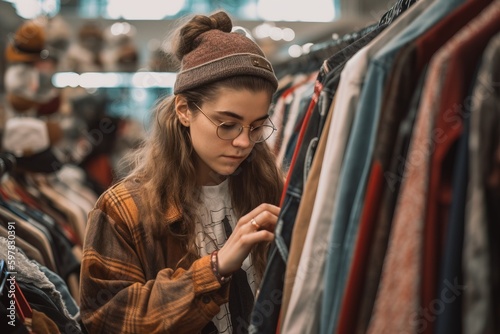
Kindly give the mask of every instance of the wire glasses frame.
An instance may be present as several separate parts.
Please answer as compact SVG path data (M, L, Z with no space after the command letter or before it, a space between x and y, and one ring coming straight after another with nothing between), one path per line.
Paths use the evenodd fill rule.
M265 141L277 130L269 117L268 119L271 124L272 125L264 124L256 126L245 126L239 123L235 122L223 122L218 124L213 120L195 103L193 103L200 112L217 127L216 133L219 138L223 140L233 140L237 138L242 132L244 127L249 129L249 138L252 142L256 143L260 143Z

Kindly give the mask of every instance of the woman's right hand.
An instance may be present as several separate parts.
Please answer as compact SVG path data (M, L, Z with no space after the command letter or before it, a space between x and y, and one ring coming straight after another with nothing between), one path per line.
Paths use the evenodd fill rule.
M244 216L240 218L233 231L223 247L218 252L218 267L219 273L223 276L229 275L240 268L244 260L248 255L254 245L263 242L269 242L273 240L275 227L279 216L280 208L271 204L263 203Z

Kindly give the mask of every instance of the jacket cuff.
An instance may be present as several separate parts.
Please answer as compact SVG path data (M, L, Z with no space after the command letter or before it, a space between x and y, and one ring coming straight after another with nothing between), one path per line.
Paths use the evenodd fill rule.
M212 292L221 288L221 285L212 270L211 265L210 254L197 260L193 264L193 275L194 289L195 295L198 295L210 292Z

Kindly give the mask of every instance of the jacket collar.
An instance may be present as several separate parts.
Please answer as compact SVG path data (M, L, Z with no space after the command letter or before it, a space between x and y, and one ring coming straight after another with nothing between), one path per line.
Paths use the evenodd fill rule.
M180 208L169 200L169 204L167 205L167 209L165 215L165 221L167 225L170 225L182 219L182 212Z

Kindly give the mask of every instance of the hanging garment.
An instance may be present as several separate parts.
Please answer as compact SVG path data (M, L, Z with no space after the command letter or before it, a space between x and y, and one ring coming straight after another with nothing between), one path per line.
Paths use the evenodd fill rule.
M293 284L297 271L297 269L310 220L312 208L314 203L325 147L323 147L320 158L317 157L318 152L314 155L314 159L320 159L318 162L312 162L310 171L308 174L306 183L311 182L315 184L306 184L295 220L294 229L290 246L290 252L287 264L284 286L281 316L279 317L284 320L292 291ZM371 31L329 58L325 61L332 70L327 75L323 89L320 95L321 112L328 115L324 125L324 129L320 137L326 139L320 139L326 146L326 140L330 126L335 103L333 102L340 80L341 73L346 63L351 57L380 33L386 26L380 26ZM309 181L313 173L313 168L315 168L314 177L315 181Z
M336 199L334 215L331 221L333 225L330 244L335 246L328 255L325 273L325 296L322 307L322 333L330 333L336 329L340 305L352 257L354 243L358 230L360 217L365 197L366 184L373 154L376 132L379 122L381 111L383 91L388 75L391 71L395 56L404 45L420 36L452 11L461 1L438 1L434 2L420 15L386 45L373 56L368 67L364 85L362 89L350 139L345 155L345 160L341 174L341 180L338 191L339 195Z
M282 295L277 291L282 291L284 279L284 275L293 226L293 220L296 214L305 180L305 173L309 170L311 159L305 162L305 158L313 156L316 148L317 140L321 133L326 115L321 114L317 107L317 103L323 86L323 80L330 69L326 66L322 66L317 76L313 96L301 124L301 128L297 141L297 145L292 158L289 174L282 195L280 213L275 231L275 242L270 251L267 265L260 291L253 309L249 329L249 333L276 332ZM270 312L268 304L273 305Z
M415 132L416 137L413 139L404 180L396 211L388 249L373 315L370 325L369 332L392 331L402 330L410 325L415 330L423 331L429 327L430 320L424 318L423 310L420 305L419 300L420 283L419 279L423 260L421 251L424 240L425 207L428 195L426 188L429 184L426 179L431 175L430 165L431 161L429 149L431 145L431 133L434 133L433 144L445 142L445 136L440 137L433 131L434 125L430 124L429 119L433 119L432 115L438 116L439 112L440 91L444 86L446 75L453 52L468 39L474 37L474 32L497 14L498 5L490 6L472 21L470 25L463 29L455 36L434 56L429 69L429 76L423 96L422 108L419 112ZM427 128L422 128L425 121ZM461 288L452 286L448 288Z
M478 62L489 41L500 29L500 22L498 18L500 14L500 1L494 1L472 22L468 26L464 31L471 30L468 34L456 47L450 56L445 82L445 88L441 97L440 111L437 118L434 131L442 131L444 140L436 141L432 154L429 195L427 199L427 213L424 231L424 242L422 270L422 291L421 308L428 308L439 297L436 293L438 287L439 269L442 258L442 246L446 228L445 224L449 219L450 196L452 189L450 171L456 155L455 150L457 142L463 130L463 124L464 110L462 106L470 99L471 82L474 80ZM429 320L429 325L424 333L431 333L435 324ZM456 286L460 285L452 282Z
M43 257L40 251L23 239L17 236L16 237L16 244L30 259L35 260L39 263L43 263ZM6 226L0 225L0 236L4 238L8 238L8 230Z
M415 81L414 77L422 77L425 73L423 69L437 49L457 31L480 12L490 1L486 0L466 3L447 16L415 41L407 44L397 55L385 90L381 112L381 118L375 143L373 160L368 179L367 188L370 192L366 194L361 217L356 248L363 247L365 253L357 255L359 259L366 259L365 263L357 263L357 268L351 268L348 283L348 288L343 298L344 302L349 304L349 308L343 311L342 319L346 320L350 318L350 327L344 322L338 332L353 332L353 326L363 323L365 331L368 323L368 318L372 308L387 243L387 237L392 219L393 205L397 196L400 182L402 178L400 164L394 162L391 169L391 156L395 156L394 160L404 162L406 155L397 149L398 137L398 130L403 119L407 117L406 110L415 110L409 107L415 90L421 91L416 85L423 80ZM413 127L413 120L404 127L410 131ZM361 312L355 310L360 310L361 298L365 301ZM420 101L420 94L415 94L416 101ZM372 238L373 233L380 236ZM415 116L409 115L411 120ZM366 238L359 239L362 235Z
M498 146L498 131L500 122L498 108L500 97L498 89L499 76L500 34L497 33L490 41L484 53L472 95L470 119L470 134L468 143L470 151L470 179L468 191L465 218L463 253L463 260L464 282L468 288L464 290L463 299L463 309L465 314L463 324L464 333L492 333L500 331L499 320L493 315L498 313L498 275L494 275L493 271L496 265L494 253L491 249L491 245L498 235L488 225L489 221L496 225L494 218L488 215L487 184L486 178L490 174L486 171L491 163L491 159ZM497 289L494 289L492 282L496 282Z
M70 315L65 305L60 292L56 290L54 285L40 269L36 264L32 262L20 251L17 248L14 252L16 271L16 282L28 284L34 288L32 289L38 289L47 296L56 307L59 310L61 318L65 317L68 324L72 324L75 328L80 329L80 327L76 320ZM4 238L0 238L0 258L4 259L8 258L7 249L8 251L8 240ZM28 303L32 301L27 297ZM8 255L12 255L10 251ZM32 329L36 331L36 327Z
M295 280L304 278L301 273L297 273L297 268L300 257L300 249L303 244L303 240L296 240L299 238L304 238L307 231L307 225L310 217L306 217L302 218L306 209L312 207L314 200L315 190L318 184L320 167L323 160L326 143L328 135L327 131L325 131L320 138L317 149L312 162L311 167L305 186L299 207L290 245L290 252L286 266L286 270L284 280L282 304L278 324L282 323L286 316L288 305ZM331 122L333 112L330 109L325 124L327 130Z
M405 26L427 6L424 1L418 3L402 15L393 25L388 27L364 48L360 50L347 62L341 76L331 126L322 169L310 224L297 271L307 273L307 279L295 281L287 313L282 329L283 333L304 333L315 332L319 331L321 298L323 286L324 260L329 245L327 238L331 217L339 173L343 158L343 153L350 130L350 123L354 116L355 102L359 96L360 87L363 83L364 71L369 57L373 54L396 34L400 28Z

